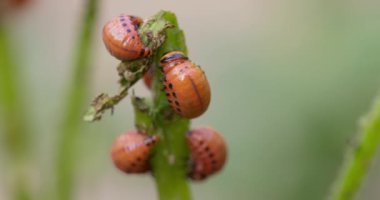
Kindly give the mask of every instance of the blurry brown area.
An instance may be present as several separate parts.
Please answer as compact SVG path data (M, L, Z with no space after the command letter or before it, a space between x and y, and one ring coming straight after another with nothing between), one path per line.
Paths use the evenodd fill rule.
M34 0L9 0L9 5L13 8L21 8L27 5L28 4L29 4Z

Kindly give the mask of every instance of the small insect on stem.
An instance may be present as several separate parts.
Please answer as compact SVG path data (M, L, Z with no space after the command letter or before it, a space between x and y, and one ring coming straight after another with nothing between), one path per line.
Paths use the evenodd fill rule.
M143 45L143 44L138 33L138 29L140 25L143 21L140 17L129 15L125 15L123 14L113 18L104 26L103 31L103 40L106 47L110 53L112 55L118 59L123 61L128 60L133 60L145 57L148 57L152 55L152 50Z
M173 51L168 53L161 58L160 63L163 68L164 76L164 81L163 83L168 101L174 111L181 116L187 118L195 118L203 114L207 109L209 105L211 95L209 83L204 73L199 66L193 63L181 52L177 51Z
M112 147L111 152L111 156L114 163L117 168L126 173L144 173L150 170L149 159L150 153L155 143L157 143L159 139L158 135L149 136L143 133L141 133L135 130L133 130L119 136L115 141Z
M220 133L213 129L206 127L200 127L191 130L187 135L187 142L191 151L190 164L189 177L194 180L202 180L215 173L221 170L225 163L227 156L227 146L223 138Z

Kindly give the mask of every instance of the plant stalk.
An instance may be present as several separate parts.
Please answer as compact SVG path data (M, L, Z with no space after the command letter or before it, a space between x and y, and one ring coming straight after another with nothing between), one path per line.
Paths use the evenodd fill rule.
M356 194L359 189L362 182L366 174L380 143L380 97L378 97L375 102L369 114L365 117L361 123L362 126L360 131L357 136L357 140L356 145L352 148L348 149L347 156L344 164L341 170L341 175L338 179L335 186L332 194L330 197L331 200L349 200L354 199Z
M188 133L190 121L177 115L171 110L164 92L162 83L163 73L159 68L160 58L166 53L172 51L181 51L186 54L187 50L183 31L179 29L175 14L167 11L162 11L153 17L157 19L157 24L163 21L170 24L170 28L165 29L165 42L159 47L154 55L153 63L154 71L152 90L153 96L153 100L147 103L143 108L149 107L148 112L140 112L145 109L139 109L139 106L134 103L136 112L136 127L145 129L150 134L157 134L161 137L155 149L151 159L152 173L156 183L158 193L161 200L190 200L191 197L187 180L187 172L188 150L186 139L186 133ZM150 27L159 27L154 24Z
M12 50L9 43L8 36L4 27L0 25L0 111L3 127L1 128L2 136L4 139L4 144L1 144L7 155L7 162L8 173L10 181L9 186L11 194L11 198L15 200L29 200L33 198L28 183L28 172L27 174L29 152L30 148L30 134L27 127L27 118L26 116L27 110L22 99L19 72L19 67L15 62L15 60L11 54Z
M90 64L91 44L94 33L94 29L96 22L96 18L99 0L87 0L87 2L84 15L83 15L81 27L74 58L73 69L74 69L73 76L66 100L65 112L63 116L62 122L59 128L58 143L57 149L58 148L56 164L56 199L61 200L70 200L73 192L74 184L73 171L74 173L75 152L76 148L73 145L77 139L77 135L82 122L82 116L84 103L87 96L89 71Z

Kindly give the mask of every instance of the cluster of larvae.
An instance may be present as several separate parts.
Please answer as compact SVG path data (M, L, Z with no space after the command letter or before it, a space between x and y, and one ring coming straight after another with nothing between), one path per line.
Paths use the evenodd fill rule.
M202 180L211 175L219 171L223 168L227 155L227 149L226 144L220 133L213 129L208 127L199 127L191 130L187 133L186 138L190 153L190 158L188 164L188 176L193 180ZM135 130L133 130L119 136L112 145L111 156L114 163L117 168L126 173L144 173L150 170L149 158L153 147L161 138L157 135L150 136L144 133L141 133Z
M182 51L170 51L161 57L159 69L164 73L163 82L163 87L167 97L168 102L175 113L185 118L192 119L201 116L207 109L209 105L211 93L208 81L204 72L200 67L189 60ZM188 173L189 177L194 180L203 180L208 176L221 170L225 162L227 154L227 149L226 144L222 137L216 130L205 127L201 127L189 131L186 137L190 152L189 168ZM145 46L142 42L138 33L139 27L143 21L140 17L128 15L120 15L109 21L103 28L103 40L108 51L116 58L122 61L129 61L142 58L148 58L153 54L153 50ZM150 152L154 146L161 139L156 135L150 135L133 130L119 136L113 144L111 156L116 167L127 173L143 173L150 170L149 161ZM144 78L146 84L150 89L153 73L151 69L145 73Z

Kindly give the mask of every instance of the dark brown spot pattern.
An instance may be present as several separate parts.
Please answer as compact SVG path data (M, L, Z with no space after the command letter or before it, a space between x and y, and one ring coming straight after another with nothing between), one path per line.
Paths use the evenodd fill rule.
M143 57L147 57L151 55L151 50L144 46L139 37L138 32L138 26L144 21L138 17L132 17L128 15L122 15L112 19L104 26L103 31L103 40L106 47L113 56L122 61L127 60L133 60L138 59ZM144 49L144 54L140 54L142 49Z
M126 133L119 136L114 143L112 147L111 154L112 159L116 167L122 171L129 173L143 173L148 171L150 167L149 166L149 156L152 148L155 143L159 140L159 136L147 136L146 134L140 133L137 131L130 131Z
M214 130L210 128L204 127L192 129L191 134L187 134L187 141L191 154L190 153L191 164L189 170L189 177L194 180L202 180L215 173L216 173L222 169L226 159L227 154L227 150L226 145L223 139L219 133Z
M188 118L194 118L199 116L207 110L210 100L210 90L208 82L204 75L201 71L199 67L193 63L181 52L174 51L166 54L161 58L160 63L164 72L164 76L167 81L165 85L165 92L171 94L170 97L168 95L168 100L172 100L170 104L172 108L175 112L183 117ZM176 100L179 104L179 105L175 103Z

